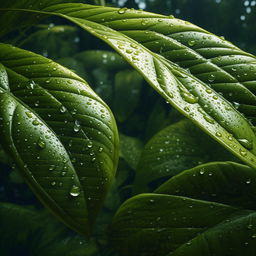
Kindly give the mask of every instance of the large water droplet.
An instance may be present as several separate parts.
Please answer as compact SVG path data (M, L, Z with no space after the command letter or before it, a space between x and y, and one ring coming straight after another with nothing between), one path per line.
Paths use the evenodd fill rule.
M192 47L193 46L196 44L196 41L191 39L191 40L188 41L188 45Z
M197 103L199 98L194 96L194 95L191 94L187 92L183 91L181 91L181 95L183 99L187 102L191 104L193 104Z
M213 124L215 123L215 121L207 115L203 115L203 117L208 123Z
M70 195L74 197L75 197L79 196L80 192L80 188L78 186L74 185L73 185L70 191Z
M38 120L33 120L32 124L36 126L38 126L40 124Z
M38 147L42 149L44 149L46 146L46 142L40 137L37 142Z
M31 112L25 112L26 115L30 118L34 117L33 116Z
M80 124L76 119L74 126L74 128L73 128L75 132L79 132L81 128Z
M123 14L129 9L125 7L124 8L120 8L118 11L119 14Z

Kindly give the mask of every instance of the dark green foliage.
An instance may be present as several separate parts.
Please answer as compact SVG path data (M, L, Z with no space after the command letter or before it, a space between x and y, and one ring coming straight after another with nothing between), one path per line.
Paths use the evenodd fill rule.
M256 112L256 65L255 56L240 49L228 41L184 20L188 20L219 34L218 27L229 40L235 33L242 35L252 26L248 23L255 15L256 1L201 0L196 4L191 0L158 0L90 1L48 0L0 1L1 40L0 47L0 226L1 233L0 254L6 255L123 256L127 255L142 256L200 255L205 256L254 256L256 252L255 192L256 144L255 128ZM236 38L239 47L245 43L247 50L252 48L253 42L246 39ZM61 222L52 219L44 207L50 210ZM146 7L150 12L133 9ZM232 14L226 15L232 3ZM223 10L225 15L218 14Z

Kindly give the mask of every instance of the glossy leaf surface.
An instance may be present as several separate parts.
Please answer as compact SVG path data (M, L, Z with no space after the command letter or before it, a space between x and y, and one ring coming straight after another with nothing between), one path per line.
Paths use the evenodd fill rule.
M40 10L26 10L33 13L38 13L48 15L57 15L67 19L75 23L93 35L101 39L107 43L126 59L136 70L140 72L152 87L157 91L171 104L203 130L250 166L256 167L256 159L255 155L256 149L256 140L252 125L232 106L233 105L216 92L205 81L204 76L196 78L186 70L154 52L150 51L151 47L144 47L133 39L140 40L134 35L136 34L135 27L138 31L142 27L144 28L143 37L146 41L151 41L150 34L150 27L159 27L159 35L164 37L165 34L176 33L185 33L188 29L211 35L207 32L189 23L160 15L138 11L128 10L125 8L119 9L95 6L83 4L59 4L57 5L51 5ZM208 45L214 48L218 42L222 42L235 51L242 52L231 44L216 37L213 37L212 43ZM169 50L175 49L176 41L172 39L168 41ZM245 52L243 56L248 56L250 63L255 58ZM164 39L159 41L159 47L167 43ZM202 68L208 70L208 66L203 62ZM126 31L130 25L131 29L129 33L125 33L125 27ZM232 77L228 76L230 82L234 82ZM225 72L221 77L227 77ZM254 73L252 69L252 82ZM179 64L179 59L175 60ZM206 71L202 74L208 74ZM198 57L199 61L202 57Z
M112 234L115 245L122 255L141 255L145 256L162 255L203 255L207 256L217 255L221 256L232 255L237 256L243 254L250 256L255 254L256 243L255 236L256 231L255 212L255 188L256 178L254 170L246 166L229 162L217 162L199 166L184 172L172 178L164 184L152 194L140 194L126 201L119 209L113 220L112 227Z
M231 155L217 144L216 142L203 133L187 119L186 120L182 120L165 128L153 136L145 146L140 159L136 173L134 192L138 193L141 192L148 192L151 184L152 188L152 182L156 182L161 179L171 177L186 169L191 168L203 163L211 161L221 161L230 159Z
M114 175L117 163L118 153L118 137L115 122L111 112L104 102L95 94L85 81L72 72L48 59L36 54L4 44L0 44L1 77L0 82L0 100L1 104L0 113L0 126L1 142L9 152L18 166L27 182L41 201L69 226L81 233L88 235L91 231L95 218Z

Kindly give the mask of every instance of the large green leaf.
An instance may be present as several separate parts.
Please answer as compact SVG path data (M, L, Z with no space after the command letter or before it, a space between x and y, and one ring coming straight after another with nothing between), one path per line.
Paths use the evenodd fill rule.
M203 133L187 119L186 120L182 120L165 128L153 136L145 146L142 153L136 172L135 186L134 189L135 193L142 192L148 192L151 184L151 191L152 189L152 182L173 176L186 169L194 167L205 162L230 160L230 154L219 146L216 142Z
M225 97L235 104L237 108L247 116L255 120L256 116L256 60L254 56L241 50L223 38L212 34L205 30L188 22L170 17L162 16L151 13L127 9L123 9L123 15L117 15L115 9L108 8L108 16L103 18L98 16L88 17L89 20L106 25L136 40L152 51L160 54L169 60L176 63L180 66L189 70L195 76L209 85L218 92L223 93ZM147 36L144 35L146 30Z
M170 17L138 11L128 10L125 8L119 9L95 6L83 4L59 4L33 10L33 7L25 10L19 9L13 11L35 13L49 15L56 15L67 19L75 23L93 35L101 39L107 43L126 59L133 67L139 71L154 89L160 93L163 97L183 114L190 119L202 129L241 159L252 167L256 167L256 159L255 155L256 149L256 140L253 128L246 118L220 95L213 90L203 79L200 80L192 75L185 69L182 68L165 58L151 51L134 40L123 31L119 32L116 30L131 25L131 33L137 34L132 30L138 23L138 28L144 26L143 39L151 41L148 23L153 22L152 27L159 23L160 29L164 19L169 25L162 28L162 34L172 32L180 32L184 31L186 22L177 20ZM165 41L156 43L160 47L167 42ZM252 64L252 70L249 77L253 77L254 67ZM240 50L230 44L225 42L227 44L240 52ZM173 47L171 39L167 47ZM217 43L219 39L214 37L213 42ZM251 55L244 53L246 55L253 59ZM0 9L0 11L6 11L6 9ZM199 31L205 31L196 27ZM107 26L112 26L115 30Z
M9 152L20 169L27 182L40 200L70 227L84 234L89 233L115 172L118 155L118 138L116 126L111 112L104 102L95 94L85 81L67 69L39 55L4 44L0 44L0 60L1 64L0 71L0 100L1 104L0 113L0 126L1 142Z
M140 194L126 201L118 210L113 220L112 227L112 236L115 247L124 255L157 256L174 255L183 255L225 256L229 255L236 256L242 255L253 256L256 252L256 216L255 209L256 192L255 188L256 180L255 170L246 166L229 162L217 162L199 166L175 176L151 194Z

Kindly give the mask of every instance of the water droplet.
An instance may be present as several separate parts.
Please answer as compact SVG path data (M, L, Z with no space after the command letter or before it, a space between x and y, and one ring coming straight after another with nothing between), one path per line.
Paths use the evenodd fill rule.
M98 152L102 152L103 150L103 148L101 147L99 147Z
M76 120L73 128L74 132L76 132L76 133L80 131L81 127L79 122Z
M36 126L38 126L40 124L38 120L33 120L32 124Z
M118 11L119 14L123 14L129 9L125 7L124 8L120 8Z
M141 22L142 25L144 26L148 24L150 22L147 20L143 19Z
M79 196L80 192L80 188L78 186L74 185L73 185L71 189L69 194L74 197L75 197Z
M251 179L247 179L249 180L246 180L246 184L250 184L251 183Z
M40 137L37 142L38 147L42 149L44 149L46 146L46 142Z
M25 112L26 115L30 118L34 117L33 116L31 112Z
M50 171L56 170L55 169L55 165L50 165L49 170Z
M28 89L34 89L34 88L36 84L33 80L29 80L28 87Z
M215 81L215 75L214 74L210 74L208 78L208 81L211 83Z
M181 91L181 95L183 99L187 102L191 104L193 104L197 103L199 98L194 96L194 95L191 94L187 92L183 91Z
M241 147L239 151L241 156L246 156L247 154L246 150L245 150L242 148Z
M218 137L222 137L222 134L220 132L216 132L215 135Z
M202 169L198 172L202 175L204 174L204 170Z
M148 201L152 204L156 201L152 199L151 199Z
M53 180L51 183L52 186L55 186L56 184L55 180L54 182Z
M192 47L193 46L196 44L196 41L191 39L188 41L188 45Z
M248 229L252 229L253 227L252 223L251 225L250 223L247 227Z
M215 123L215 121L207 115L203 115L203 117L208 123L213 124Z
M60 112L63 113L65 113L67 109L66 110L65 106L62 105L60 108Z

